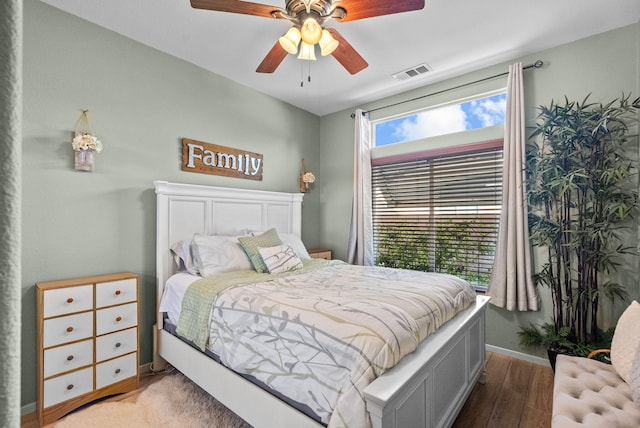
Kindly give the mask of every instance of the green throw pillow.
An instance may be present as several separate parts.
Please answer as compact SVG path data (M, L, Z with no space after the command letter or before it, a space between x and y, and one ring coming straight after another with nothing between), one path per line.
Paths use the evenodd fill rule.
M238 241L251 261L253 267L257 272L262 273L268 272L267 266L266 266L258 249L260 248L271 247L278 245L282 245L282 242L279 237L275 228L273 228L259 235L238 237Z

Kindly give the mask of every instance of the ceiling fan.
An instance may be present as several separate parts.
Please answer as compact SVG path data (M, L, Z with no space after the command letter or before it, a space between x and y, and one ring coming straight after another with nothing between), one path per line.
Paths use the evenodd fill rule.
M287 0L285 9L274 6L240 0L190 0L193 8L290 20L294 25L275 44L260 64L256 71L260 73L273 73L288 54L296 54L300 45L299 59L315 60L315 45L318 43L322 56L331 55L351 74L357 74L369 65L364 59L334 28L325 28L325 22L332 19L338 22L344 22L422 9L424 5L424 0Z

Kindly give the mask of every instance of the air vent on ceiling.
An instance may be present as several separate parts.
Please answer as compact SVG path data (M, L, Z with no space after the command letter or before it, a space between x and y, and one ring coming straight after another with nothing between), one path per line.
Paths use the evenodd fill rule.
M401 81L420 76L430 71L430 67L424 63L419 65L415 66L406 70L393 74L392 77L397 80Z

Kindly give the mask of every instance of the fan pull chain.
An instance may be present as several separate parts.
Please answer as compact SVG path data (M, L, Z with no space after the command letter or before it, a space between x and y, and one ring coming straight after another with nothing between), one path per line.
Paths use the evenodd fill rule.
M301 88L304 87L304 80L303 76L304 72L304 62L301 63L300 83ZM313 61L307 60L308 64L308 75L307 80L310 85L311 79L311 62Z

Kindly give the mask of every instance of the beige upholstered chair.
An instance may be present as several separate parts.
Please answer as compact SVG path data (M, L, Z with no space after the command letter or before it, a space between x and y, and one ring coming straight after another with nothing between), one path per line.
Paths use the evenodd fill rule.
M610 350L599 350L594 352L587 358L559 355L556 364L553 401L552 428L591 427L626 428L640 428L640 304L634 301L619 319ZM591 359L594 353L610 352L612 364L608 364Z

